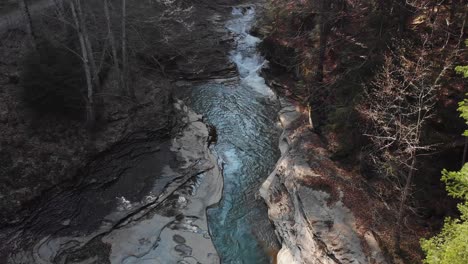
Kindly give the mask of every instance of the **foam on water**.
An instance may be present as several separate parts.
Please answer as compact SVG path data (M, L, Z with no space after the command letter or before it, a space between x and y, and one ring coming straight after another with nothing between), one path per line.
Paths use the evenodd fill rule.
M255 18L255 8L249 8L244 9L240 8L233 8L232 14L235 18L228 22L227 27L235 36L237 45L236 49L231 52L230 58L237 66L243 84L251 88L255 91L265 96L274 97L274 93L266 84L264 79L259 75L263 67L267 66L267 61L258 52L256 48L261 40L256 37L251 35L250 31Z
M261 40L249 34L255 18L255 8L233 8L232 14L233 18L226 25L227 29L231 31L236 41L235 49L230 53L230 58L237 66L240 78L239 82L213 83L207 83L194 88L188 98L191 106L197 113L203 114L207 121L216 127L218 141L214 148L219 157L222 161L224 169L223 174L224 181L223 198L219 205L208 210L210 231L216 248L223 263L269 264L272 260L268 253L278 249L278 243L273 229L268 219L268 213L264 202L256 195L262 183L270 173L279 157L279 152L277 147L280 131L276 125L277 113L279 109L278 103L273 93L260 75L261 68L267 66L267 61L257 52L256 47Z

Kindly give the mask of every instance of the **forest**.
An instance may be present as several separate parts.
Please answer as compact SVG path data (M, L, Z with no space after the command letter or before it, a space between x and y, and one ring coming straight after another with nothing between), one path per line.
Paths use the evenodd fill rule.
M5 0L0 5L0 239L9 242L0 247L0 263L144 263L146 258L162 263L346 263L468 263L468 3L463 0L43 0Z
M466 158L466 101L466 37L467 7L465 1L275 1L268 3L259 33L265 38L262 48L273 66L266 74L271 76L278 92L299 101L310 113L310 126L319 133L333 151L333 159L363 176L366 182L391 208L394 215L385 228L393 229L389 243L395 253L402 250L409 260L418 251L419 239L440 229L444 217L448 215L441 234L421 242L426 255L425 263L462 263L466 261L468 249L462 237L466 236L466 196L468 175L464 173ZM459 212L453 209L454 201L446 197L444 187L450 196L457 199ZM418 255L410 263L418 261Z

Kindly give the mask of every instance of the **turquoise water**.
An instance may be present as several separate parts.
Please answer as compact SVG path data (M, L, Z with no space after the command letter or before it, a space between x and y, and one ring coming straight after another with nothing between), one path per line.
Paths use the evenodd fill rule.
M223 263L271 263L268 251L274 251L278 247L275 236L267 215L267 209L262 199L257 196L260 186L272 170L279 156L279 152L277 148L280 130L277 125L277 112L279 107L276 98L270 89L266 86L263 78L259 76L259 72L266 62L257 52L255 47L260 40L248 34L251 25L255 18L255 10L251 8L235 8L232 13L233 19L228 22L226 26L236 37L236 49L231 52L231 60L237 64L240 77L238 81L230 82L205 84L193 89L190 97L192 108L197 112L204 115L207 121L216 127L218 135L218 142L214 148L224 165L224 186L223 199L220 204L208 211L210 230L215 244Z

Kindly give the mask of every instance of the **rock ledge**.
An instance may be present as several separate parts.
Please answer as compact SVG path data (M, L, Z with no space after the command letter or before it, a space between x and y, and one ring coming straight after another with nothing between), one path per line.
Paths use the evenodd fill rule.
M274 170L261 187L260 194L266 202L269 208L269 217L275 225L277 235L283 246L278 254L277 263L282 264L307 263L387 263L374 232L366 227L357 224L354 214L346 204L347 192L338 182L347 181L342 172L329 158L329 154L316 134L310 131L307 126L307 118L306 114L287 100L280 99L282 108L279 114L279 119L284 130L279 141L279 147L282 154Z

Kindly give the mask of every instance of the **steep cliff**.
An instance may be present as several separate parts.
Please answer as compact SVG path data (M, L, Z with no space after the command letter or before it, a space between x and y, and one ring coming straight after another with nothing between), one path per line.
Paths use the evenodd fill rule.
M269 216L275 226L278 237L283 245L278 255L278 263L388 263L381 249L374 229L369 223L374 221L365 221L369 216L364 211L370 212L380 209L369 207L370 203L373 199L350 175L336 166L329 158L329 153L323 146L319 137L308 128L307 115L299 108L285 100L281 100L282 108L279 114L280 121L284 130L279 142L279 146L282 154L275 169L261 187L260 193L269 207Z

